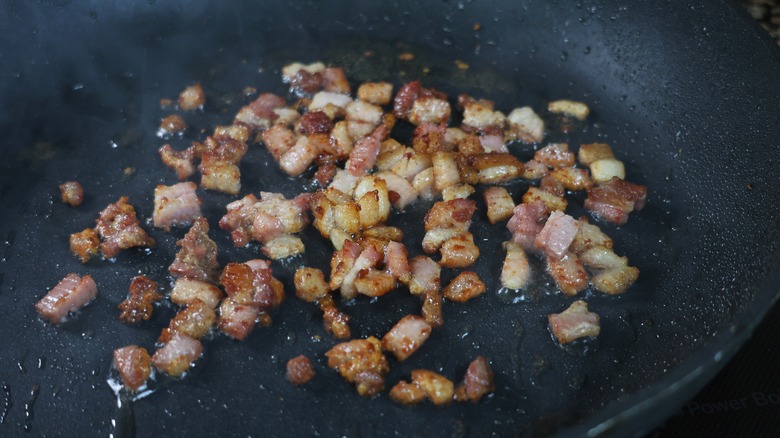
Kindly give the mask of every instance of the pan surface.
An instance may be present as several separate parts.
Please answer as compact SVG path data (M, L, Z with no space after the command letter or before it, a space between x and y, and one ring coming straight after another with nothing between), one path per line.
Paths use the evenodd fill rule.
M0 379L5 403L0 403L0 434L91 435L128 432L112 428L112 421L134 428L138 436L225 435L461 436L638 433L663 420L701 387L740 346L778 295L780 276L780 202L778 157L780 82L780 52L734 4L725 1L690 4L584 2L573 5L492 1L490 9L477 3L446 1L416 6L414 11L393 2L354 5L350 10L316 2L289 5L227 4L196 1L134 4L93 2L8 2L0 12L0 131L4 139L0 185L0 236L4 242L0 282ZM335 342L323 329L317 308L290 297L274 316L274 323L240 344L218 336L206 342L206 355L186 379L166 386L120 411L107 382L113 349L132 343L151 348L175 309L163 307L149 324L129 327L118 322L116 305L125 298L130 278L141 273L165 284L182 230L165 233L144 224L159 244L152 252L126 251L113 262L94 260L83 266L67 251L68 234L92 225L100 209L126 194L143 219L151 216L153 186L175 182L175 176L158 161L155 131L162 115L158 99L175 96L188 83L200 81L207 90L207 111L184 117L199 130L230 122L235 111L248 100L240 92L247 85L284 95L278 68L289 62L319 60L344 67L353 82L382 79L398 84L415 79L453 95L457 90L492 99L503 112L527 104L540 111L549 99L570 98L587 101L593 110L587 130L551 140L610 143L627 166L629 180L649 186L648 207L622 227L605 226L618 250L643 271L639 282L621 297L586 294L590 307L602 315L603 334L594 352L583 357L555 348L546 329L546 314L564 309L572 300L543 290L519 302L498 293L497 278L508 232L478 223L472 228L483 255L475 269L488 284L488 294L470 303L445 306L445 324L413 358L393 366L387 385L408 377L411 369L428 368L459 381L471 359L480 354L490 358L496 375L496 394L476 405L399 407L384 395L365 401L326 365L323 355ZM41 323L32 305L68 272L91 273L99 286L100 297L62 328ZM352 317L353 338L382 334L401 316L417 311L418 302L400 290L373 303L362 299L344 308ZM242 163L242 194L271 190L291 195L309 186L307 181L286 178L256 144ZM235 249L216 224L230 196L199 191L223 263L257 257L257 248ZM306 235L307 253L300 259L273 265L275 274L287 284L298 265L324 266L326 246L312 233ZM300 353L311 357L319 374L309 386L297 389L284 380L285 362ZM83 182L88 198L74 210L58 202L57 184L73 179ZM419 217L429 205L421 204L393 220L419 241ZM519 182L508 187L517 200L528 185ZM414 62L399 62L401 52L415 53ZM521 147L516 154L525 161L534 150ZM470 64L465 72L454 66L455 59ZM196 130L176 147L200 138Z

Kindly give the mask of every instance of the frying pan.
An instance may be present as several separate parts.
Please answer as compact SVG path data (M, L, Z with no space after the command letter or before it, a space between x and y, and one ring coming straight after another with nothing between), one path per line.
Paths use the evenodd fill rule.
M429 2L413 5L391 1L345 5L335 2L152 2L6 2L0 10L0 129L2 133L0 309L0 435L45 435L232 436L301 435L350 436L615 435L640 434L662 421L704 385L736 351L778 297L780 192L777 142L780 135L780 52L735 4L726 0L702 2ZM563 310L571 302L542 285L524 297L500 295L496 277L503 255L499 246L509 233L478 221L472 228L483 254L476 268L490 292L466 305L446 304L445 324L413 358L392 367L387 384L408 378L411 369L428 368L459 381L470 359L480 354L490 358L496 373L496 394L476 405L399 407L384 396L364 400L326 365L322 354L336 342L324 332L317 308L290 297L274 315L273 326L257 330L242 344L217 336L206 342L206 354L184 381L162 382L154 393L120 409L107 381L113 348L133 343L150 348L175 309L162 305L151 322L131 327L118 323L116 305L124 299L130 279L141 272L167 285L166 269L185 230L164 233L144 224L159 243L153 251L126 251L114 262L95 260L83 267L67 250L68 234L92 225L102 207L127 194L143 219L151 217L153 186L176 181L156 156L160 97L174 97L187 84L200 80L207 90L207 111L185 116L194 129L176 145L182 147L219 123L225 124L247 99L240 91L246 86L284 94L278 68L295 61L322 61L345 67L352 81L421 79L426 86L493 99L505 111L524 104L540 109L551 99L571 98L588 102L593 110L588 128L568 135L553 134L551 140L610 143L627 166L630 181L649 186L649 205L622 227L603 226L643 275L622 297L585 293L591 308L602 315L602 337L583 355L555 347L546 330L545 314ZM97 300L60 328L38 320L32 305L68 272L92 273L101 291ZM419 303L401 289L379 300L340 304L352 317L353 337L383 334L399 317L418 310ZM305 180L285 178L256 145L242 163L242 194L268 189L290 195L307 186ZM233 248L216 223L231 197L206 191L203 204L223 263L257 257L257 248ZM297 265L324 266L326 246L315 234L306 234L307 253L299 259L273 265L276 275L288 284ZM286 359L302 353L313 359L318 375L307 387L295 388L283 379ZM71 178L83 182L87 195L83 206L73 210L58 202L56 185ZM420 238L419 217L428 206L421 204L392 220L407 230L408 239ZM517 200L527 185L516 183L508 187ZM526 160L534 150L518 146L515 154ZM410 63L397 60L402 51L416 54ZM455 59L469 64L468 70L457 69Z

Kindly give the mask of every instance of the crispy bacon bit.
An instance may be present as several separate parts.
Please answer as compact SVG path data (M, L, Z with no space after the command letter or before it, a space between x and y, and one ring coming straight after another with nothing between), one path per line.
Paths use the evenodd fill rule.
M109 204L100 214L95 229L102 240L101 250L105 258L114 258L120 250L135 247L149 247L154 246L155 242L140 226L134 207L128 203L128 196L122 196L117 203Z
M134 392L145 385L151 374L151 359L146 349L135 345L129 345L113 351L113 364L118 373L125 387L130 391Z
M178 100L179 108L184 111L189 111L198 109L202 109L205 103L205 93L202 87L198 82L184 89L180 94Z
M70 246L70 251L79 258L82 263L87 263L91 257L98 253L100 246L100 241L97 234L93 228L86 228L83 231L71 234L69 242Z
M409 181L393 172L383 171L376 174L377 177L383 179L386 183L389 199L393 206L399 211L403 211L406 206L418 198L419 194Z
M195 170L194 164L195 154L195 148L188 148L182 151L174 151L168 143L159 148L159 153L164 164L176 172L179 180L184 180L192 175Z
M547 110L553 113L563 114L567 116L575 117L579 120L584 120L588 115L590 111L588 107L584 103L563 99L549 102Z
M183 305L187 305L197 300L202 302L212 309L216 308L224 295L218 287L210 283L198 280L191 279L184 277L179 277L176 281L170 293L170 299L174 304Z
M441 267L433 260L429 257L425 256L417 256L410 260L411 276L408 286L411 293L415 295L421 295L428 291L434 291L438 292L440 288Z
M432 328L423 317L415 315L407 315L397 322L385 335L382 339L382 345L384 349L392 352L399 361L403 361L420 348L429 336Z
M412 124L417 125L424 123L446 123L450 117L451 111L450 105L448 101L444 99L440 99L432 96L424 96L415 100L409 113L409 120Z
M618 257L611 249L601 246L594 246L584 251L580 256L582 261L587 267L599 271L592 279L594 288L605 293L612 295L624 293L625 289L636 281L639 275L639 271L637 268L628 266L628 261L626 257Z
M220 315L218 323L219 330L232 338L240 341L245 339L251 332L255 325L260 315L260 310L255 304L242 304L231 298L225 298L220 305Z
M508 219L513 216L513 211L515 207L514 201L508 191L504 187L491 186L484 190L483 194L487 210L486 214L489 221L492 224Z
M601 246L610 249L613 247L613 243L612 239L600 230L598 226L591 224L589 224L586 217L581 217L579 221L579 229L577 234L570 247L571 251L578 255L587 250L595 246Z
M240 174L240 170L237 165L231 163L220 161L213 162L209 161L201 163L198 168L201 173L201 179L200 186L205 189L217 191L232 195L237 195L241 189Z
M524 163L524 170L521 178L532 180L538 179L548 174L549 170L547 166L539 161L535 160L530 160Z
M177 114L172 114L162 119L159 127L157 135L160 137L165 138L170 135L179 134L183 133L187 128L187 124L181 116Z
M431 121L421 121L414 131L413 136L413 148L415 152L423 154L432 154L443 150L444 146L444 140L446 132L446 129L444 124L435 123Z
M462 303L470 300L482 294L486 291L486 286L479 278L476 273L469 271L464 271L457 276L442 290L442 295L449 300Z
M480 183L487 184L495 184L510 181L520 177L523 173L524 169L523 163L509 153L499 153L489 153L477 154L469 156L469 162L478 173L478 179Z
M566 168L555 168L550 174L551 177L561 183L566 189L575 191L588 189L593 187L593 182L586 169L582 169L570 167Z
M578 154L578 159L580 163L586 166L590 166L594 162L603 159L609 159L614 158L614 155L610 145L603 143L594 143L590 144L581 144Z
M602 159L592 162L589 167L592 175L593 182L600 184L609 180L614 177L621 179L625 179L625 169L624 165L621 161L610 158L608 159Z
M559 260L565 255L578 232L579 224L574 218L559 211L554 211L549 217L543 228L537 235L534 242L535 247L544 251L547 256Z
M159 185L155 188L153 222L155 226L168 230L173 225L189 225L197 218L202 216L200 208L200 200L195 191L197 187L193 182L183 182L171 186Z
M442 310L442 306L443 302L441 294L438 289L438 278L437 281L437 285L435 290L425 290L422 296L423 302L421 312L426 321L434 328L442 326L444 322Z
M92 301L97 295L97 287L90 275L85 275L81 277L74 273L70 273L53 288L40 300L34 306L41 317L56 325L64 322L70 312L74 312Z
M213 309L199 300L195 300L178 312L170 322L169 328L163 330L157 342L167 342L174 332L182 333L194 339L199 339L208 333L215 324L217 317Z
M472 195L475 191L474 187L468 184L460 184L447 187L442 192L442 200L447 201L454 199L465 199Z
M561 313L557 314L549 314L548 319L549 327L553 335L562 344L567 344L572 342L577 339L587 337L597 337L600 332L600 318L598 314L589 311L587 303L581 300L577 300L571 306Z
M411 383L402 381L391 389L390 396L394 401L403 404L413 404L418 403L427 398L435 405L445 405L452 402L454 394L454 385L452 381L437 373L427 370L422 369L412 370L411 377Z
M286 379L295 385L304 385L313 379L316 374L308 357L301 355L289 360L286 366Z
M351 92L350 86L343 69L339 67L327 67L322 71L323 82L323 86L326 91L347 94Z
M275 125L262 133L262 139L269 151L277 162L281 159L282 156L296 144L296 140L293 131L286 127L281 125Z
M592 189L588 190L588 196L584 203L585 208L591 211L598 218L620 225L625 224L631 211L640 211L644 206L646 201L647 187L643 185L639 185L624 181L616 177L614 177L608 181L603 183Z
M582 263L576 255L568 251L561 259L556 259L548 256L546 260L548 271L559 289L566 295L573 296L587 288L588 284L588 276Z
M393 241L389 241L384 250L384 261L387 271L395 278L406 284L411 279L411 272L407 256L407 250L403 243Z
M540 143L543 139L545 126L543 120L529 107L515 108L507 117L510 135L526 143Z
M516 290L525 289L531 277L531 268L526 254L522 246L512 241L508 241L503 244L507 254L503 264L500 280L503 287Z
M548 166L553 168L566 167L572 167L575 163L575 156L569 149L567 143L551 143L535 152L534 160L541 162Z
M508 149L506 146L506 142L503 133L499 132L500 133L493 133L489 134L485 133L478 136L480 144L485 152L508 153Z
M534 242L538 233L542 230L547 213L547 208L543 202L539 201L535 201L530 203L522 203L516 206L513 211L513 215L507 223L507 227L512 234L512 241L518 244L526 250L530 250L534 249Z
M444 242L440 249L441 256L440 265L447 268L464 268L472 266L480 255L480 251L474 242L473 235L469 232L456 236Z
M418 81L413 81L402 86L397 93L394 100L393 113L398 119L406 119L412 107L414 102L418 97L422 89L421 83Z
M207 220L203 217L196 219L189 231L185 234L184 238L178 241L176 245L181 248L169 270L174 277L184 277L197 280L206 281L214 281L218 267L217 254L217 244L208 236L209 226Z
M456 388L454 399L457 401L469 401L476 403L485 395L494 391L495 387L493 381L493 372L487 360L482 356L478 356L475 360L471 362L467 370L462 383Z
M393 84L386 82L367 83L369 82L360 85L357 92L358 99L368 102L375 105L388 105L392 99Z
M153 313L154 303L163 299L162 295L158 293L159 286L158 283L145 276L141 275L133 278L130 285L128 297L117 306L120 310L120 320L125 323L132 324L150 319Z
M333 123L329 117L324 112L314 110L316 111L309 111L296 120L295 125L296 131L303 135L309 135L319 133L329 133L333 127Z
M473 214L476 210L476 202L472 200L458 199L447 201L442 201L435 203L427 213L424 220L425 224L425 230L428 231L440 228L453 228L459 231L466 232L471 224L471 219Z
M565 189L563 184L550 173L542 177L539 182L539 190L543 191L556 196L557 197L563 197L565 194ZM566 169L574 169L572 168L563 168Z
M326 332L333 334L334 338L339 339L349 339L351 335L351 332L348 324L350 319L348 315L338 310L330 295L326 295L318 301L320 309L323 313L323 321Z
M338 344L325 353L328 360L328 366L337 369L342 376L349 382L355 384L360 395L369 397L378 393L384 389L384 377L389 370L389 364L382 351L380 340L372 336L366 339L359 339Z
M357 288L356 280L360 274L361 278L365 278L369 269L373 268L380 260L382 256L373 246L369 246L361 251L360 255L356 258L352 267L344 276L340 288L341 296L345 299L350 299L355 297L358 292L366 294L375 293L380 294L390 292L387 288L391 281L394 286L395 281L392 277L386 278L375 276L358 282L364 290L360 291ZM333 272L331 275L331 282L333 279ZM361 275L362 270L367 272Z
M375 138L368 136L357 142L354 146L349 155L349 159L346 165L346 170L351 174L358 177L363 175L371 169L376 162L380 148L380 142Z
M506 116L499 111L493 111L492 105L485 105L483 101L472 101L464 105L463 116L463 129L468 132L475 130L480 132L489 131L493 129L501 130L505 124L506 120Z
M279 166L284 172L291 176L297 176L305 172L318 156L320 151L313 142L310 141L309 137L301 136L291 148L285 152L279 160Z
M325 280L324 273L319 269L307 267L301 267L294 273L294 283L296 296L301 299L308 302L315 302L327 295L329 291L328 284Z
M434 180L434 187L437 192L440 192L448 187L452 186L461 182L461 177L454 153L446 152L435 152L431 157Z
M548 211L565 211L568 204L568 202L564 197L536 187L530 186L522 198L522 202L528 204L536 202L542 202Z
M71 206L72 207L77 207L82 204L84 197L84 191L82 185L78 182L74 181L71 181L60 184L59 189L60 189L61 197L62 202Z
M155 368L160 371L173 377L177 377L181 376L190 368L191 364L201 356L203 349L201 342L175 330L166 344L161 348L156 351L152 357L152 362Z

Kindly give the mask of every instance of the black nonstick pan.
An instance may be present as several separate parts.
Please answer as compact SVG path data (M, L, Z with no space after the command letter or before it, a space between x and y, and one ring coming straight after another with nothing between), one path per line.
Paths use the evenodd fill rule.
M780 280L780 162L780 51L733 2L450 2L428 2L184 2L5 2L0 9L0 166L0 242L0 435L61 436L208 436L506 436L533 435L596 436L640 434L662 421L704 385L730 358L777 299ZM242 344L217 335L206 343L206 355L183 381L162 383L154 393L120 407L108 383L112 349L132 343L151 348L175 309L163 304L149 323L131 327L118 322L116 305L125 298L131 277L142 273L168 285L167 270L184 229L166 233L144 224L159 243L153 251L125 251L114 262L94 260L83 266L68 252L68 235L92 225L102 207L126 194L143 219L151 217L153 186L177 181L157 156L159 119L171 112L160 109L160 98L174 98L183 87L199 80L208 93L205 112L185 115L195 129L177 145L184 146L218 124L226 124L246 100L244 86L285 94L278 70L288 62L318 60L344 67L353 83L383 79L399 84L415 79L451 94L460 91L495 100L502 111L527 104L541 111L549 100L567 97L588 102L593 110L587 129L552 137L565 142L609 142L626 164L629 180L649 186L648 206L623 226L605 226L617 248L643 271L638 283L619 297L585 293L591 308L601 313L603 335L588 355L573 354L555 346L546 328L546 314L563 310L572 300L541 288L521 300L499 293L497 277L508 232L480 221L472 228L483 254L475 269L488 285L488 293L471 303L445 306L445 324L412 359L392 366L387 385L408 377L412 369L429 368L458 381L475 355L488 356L496 374L496 394L474 405L400 407L384 395L364 400L327 365L323 355L335 342L323 329L318 309L292 297L291 274L299 265L326 266L326 247L316 234L306 234L307 254L272 267L287 285L288 299L274 315L273 326L257 330ZM32 305L70 271L94 276L100 291L98 299L61 328L42 323ZM419 303L401 289L376 301L360 300L344 307L353 318L353 337L381 335L403 315L417 311ZM308 181L284 177L258 144L241 163L243 194L269 190L290 195L310 186ZM199 190L223 263L257 257L257 248L235 249L216 224L231 196ZM318 374L310 385L298 389L283 379L286 360L302 353L312 358ZM59 203L57 185L75 178L86 190L86 202L76 210ZM412 239L420 234L419 218L428 206L421 204L393 219ZM527 186L519 182L508 187L517 200ZM524 161L534 153L529 146L514 150ZM412 61L398 60L405 51L415 55Z

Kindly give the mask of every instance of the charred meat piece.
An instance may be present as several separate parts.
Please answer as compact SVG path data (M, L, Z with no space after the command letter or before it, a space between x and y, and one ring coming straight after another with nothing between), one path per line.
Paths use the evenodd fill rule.
M194 160L195 160L195 148L188 148L182 151L174 151L169 144L164 144L158 151L164 164L168 167L176 172L179 180L184 180L194 174L195 170Z
M70 312L74 312L87 304L97 296L97 287L90 275L85 275L81 277L74 273L70 273L53 288L40 300L34 305L39 315L55 325L64 322Z
M589 311L587 303L581 300L577 300L571 306L561 313L548 315L549 328L554 337L562 344L567 344L572 342L577 339L585 337L597 337L600 332L600 318L598 314Z
M427 398L435 405L445 405L452 402L454 394L454 385L452 381L437 373L428 370L418 369L411 372L411 383L401 381L391 390L390 395L391 399L402 404L415 404L420 402Z
M63 183L59 186L61 197L61 201L66 204L70 205L72 207L77 207L82 204L84 197L84 191L82 186L79 182L75 181L70 181Z
M207 220L202 217L196 219L189 231L185 234L184 238L178 241L176 245L181 248L177 254L175 260L169 268L172 275L176 277L183 277L196 280L207 281L214 281L218 270L217 251L217 244L208 236L209 226Z
M71 234L69 242L71 252L79 258L82 263L87 263L91 257L97 254L100 248L100 240L94 229L90 228L83 229L83 231Z
M135 345L129 345L113 351L113 364L119 375L124 386L130 391L135 392L144 386L148 380L151 374L151 359L146 349Z
M111 204L101 211L95 228L102 241L101 250L105 258L114 258L120 250L136 247L154 247L155 241L141 227L134 208L128 201L128 196L121 196L117 203Z
M316 374L308 357L301 355L289 360L286 366L286 379L295 385L304 385L313 379Z
M120 312L120 320L125 323L130 324L134 324L141 321L145 321L150 319L153 313L154 303L161 300L164 297L158 293L159 286L157 282L145 276L141 275L133 278L130 285L128 297L118 305Z
M380 341L373 336L366 339L359 339L337 344L326 353L329 367L337 369L342 376L349 382L355 384L359 394L368 397L375 395L384 389L384 376L389 372L389 364L383 353Z

